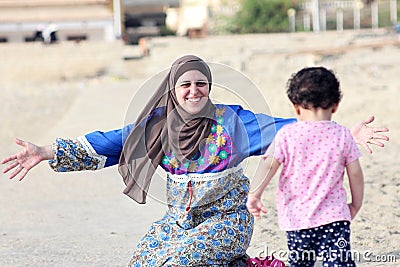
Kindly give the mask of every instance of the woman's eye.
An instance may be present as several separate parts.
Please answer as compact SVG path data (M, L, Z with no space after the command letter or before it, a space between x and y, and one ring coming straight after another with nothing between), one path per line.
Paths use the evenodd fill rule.
M197 83L196 81L196 86L201 87L203 87L207 85L207 82L202 81L198 81Z
M180 87L186 88L190 87L191 83L189 82L187 83L183 83L178 86Z

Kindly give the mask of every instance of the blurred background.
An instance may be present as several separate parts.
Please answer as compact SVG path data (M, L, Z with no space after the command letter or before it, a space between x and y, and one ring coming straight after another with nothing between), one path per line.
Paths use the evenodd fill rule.
M140 38L154 36L175 35L193 37L203 37L210 34L247 33L258 33L336 30L340 31L348 29L374 29L388 27L397 27L399 9L397 0L277 0L270 1L238 0L82 0L0 0L0 42L22 42L43 41L47 42L64 41L102 40L109 41L122 38L126 44L138 44Z
M319 0L301 1L279 0L203 0L0 0L0 160L20 150L13 142L14 136L41 145L51 144L56 137L73 138L95 130L105 131L120 128L128 121L127 110L145 103L135 100L138 95L152 95L142 89L144 84L168 68L174 60L185 54L194 54L240 73L239 77L233 76L230 83L239 86L235 92L223 87L212 90L211 98L216 102L236 104L242 100L245 108L254 109L267 103L269 113L278 117L294 117L293 111L285 93L286 83L291 74L306 66L324 66L334 70L340 81L344 96L334 120L348 127L375 114L376 120L372 125L390 127L390 140L383 149L375 147L372 156L362 149L361 161L365 174L365 200L363 208L352 225L352 248L370 258L361 257L358 261L362 266L398 266L400 261L400 233L398 224L400 217L400 166L398 162L400 155L400 68L399 63L400 55L399 0L354 1L339 0L335 1ZM115 166L94 172L56 174L44 163L31 170L22 182L7 179L8 175L1 175L0 184L0 266L10 267L29 266L126 266L137 242L153 222L162 216L167 207L159 200L165 197L165 175L160 170L158 179L152 181L149 202L145 205L138 205L122 193L124 186ZM256 225L248 255L255 256L266 250L286 250L285 234L278 229L275 207L276 178L263 196L268 212ZM257 157L244 162L246 174L251 178L258 163ZM216 71L214 77L224 74Z

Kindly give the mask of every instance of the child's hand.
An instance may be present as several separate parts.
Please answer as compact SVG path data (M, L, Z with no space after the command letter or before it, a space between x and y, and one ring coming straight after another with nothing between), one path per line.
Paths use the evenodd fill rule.
M353 220L357 214L361 207L362 206L356 207L353 203L349 203L351 204L348 204L350 211L352 221Z
M267 213L267 211L263 204L262 203L259 197L257 197L249 195L248 198L246 205L246 206L252 215L253 214L256 218L261 219L261 212L263 213Z

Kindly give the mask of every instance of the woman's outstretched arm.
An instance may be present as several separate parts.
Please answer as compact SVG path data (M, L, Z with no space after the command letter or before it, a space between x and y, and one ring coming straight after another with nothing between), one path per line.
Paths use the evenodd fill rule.
M54 157L54 153L52 149L51 145L42 146L38 146L29 142L21 140L16 137L15 142L16 144L22 147L21 151L15 154L8 156L1 161L1 164L11 163L3 169L3 174L13 170L9 177L11 180L19 174L19 180L21 181L31 169L43 161L51 159Z

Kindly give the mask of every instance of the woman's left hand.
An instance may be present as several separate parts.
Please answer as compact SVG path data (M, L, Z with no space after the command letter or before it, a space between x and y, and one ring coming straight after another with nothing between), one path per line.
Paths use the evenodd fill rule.
M366 125L374 121L374 116L372 116L366 120L359 123L352 127L351 132L355 142L363 147L370 153L372 153L372 149L368 145L371 144L376 145L380 147L384 147L384 143L381 141L388 141L389 137L380 133L389 131L389 129L384 127L370 127Z

